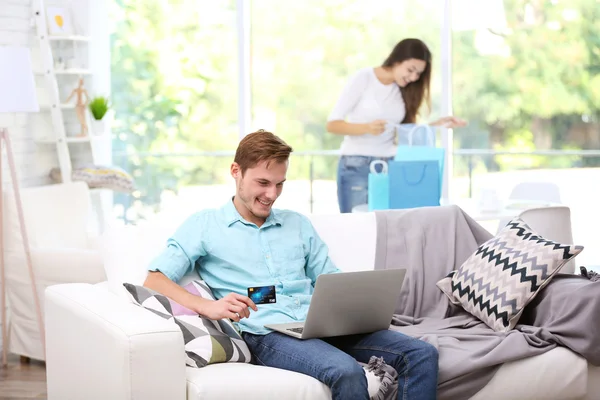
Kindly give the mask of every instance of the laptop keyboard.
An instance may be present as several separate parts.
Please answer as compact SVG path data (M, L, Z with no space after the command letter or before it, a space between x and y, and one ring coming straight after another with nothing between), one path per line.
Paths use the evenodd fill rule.
M288 328L287 330L297 333L300 333L300 335L303 331L303 327L298 327L300 328Z

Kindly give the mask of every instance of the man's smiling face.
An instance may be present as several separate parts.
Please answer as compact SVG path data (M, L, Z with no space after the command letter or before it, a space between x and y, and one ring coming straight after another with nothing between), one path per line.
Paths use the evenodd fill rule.
M288 166L288 162L262 161L255 166L246 170L243 174L239 165L234 162L231 167L231 173L236 181L236 198L234 202L238 211L243 218L260 226L270 214L273 205L276 199L281 195L286 177Z

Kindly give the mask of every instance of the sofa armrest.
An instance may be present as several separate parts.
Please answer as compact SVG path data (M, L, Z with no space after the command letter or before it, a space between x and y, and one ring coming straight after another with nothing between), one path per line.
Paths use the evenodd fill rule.
M46 365L48 400L88 399L93 400L163 399L186 400L186 375L183 337L177 326L132 303L127 303L113 294L96 286L84 283L75 283L50 286L45 290Z

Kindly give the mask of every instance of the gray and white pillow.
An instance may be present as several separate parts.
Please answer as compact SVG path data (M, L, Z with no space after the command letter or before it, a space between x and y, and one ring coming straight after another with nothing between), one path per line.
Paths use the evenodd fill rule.
M135 190L135 183L133 177L120 167L114 166L87 165L73 169L71 179L74 181L82 181L86 183L90 189L108 189L119 192L130 193ZM58 183L62 182L62 176L59 168L53 168L50 173L50 177L54 182Z
M176 324L182 332L185 345L186 359L186 365L193 367L200 368L210 364L229 362L249 363L251 359L250 350L229 319L213 320L204 317L167 297L156 292L146 287L124 283L125 287L134 299L135 303L162 317ZM208 299L214 300L211 289L202 281L193 281L183 287L190 293Z
M561 269L569 261L583 250L583 246L560 243L543 238L534 231L521 218L514 218L496 236L481 245L457 270L453 271L436 284L442 290L453 304L458 305L496 331L507 332L515 327L524 309Z

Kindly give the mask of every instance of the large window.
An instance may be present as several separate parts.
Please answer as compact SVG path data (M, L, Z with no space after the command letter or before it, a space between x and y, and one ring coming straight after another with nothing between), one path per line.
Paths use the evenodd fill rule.
M454 162L453 190L461 197L477 197L482 188L494 188L505 199L516 183L533 181L552 182L560 187L562 203L570 206L575 240L587 247L578 259L581 264L600 259L600 252L595 244L596 228L600 221L597 205L600 201L595 182L600 181L600 87L600 5L597 0L550 0L546 1L502 0L479 1L457 0L453 4L457 18L453 34L453 85L455 114L469 118L470 127L455 131L455 146L458 152ZM460 18L476 13L477 18ZM486 149L478 153L472 149ZM467 5L471 14L465 13Z
M304 0L300 1L258 0L169 1L165 0L115 0L113 18L115 25L112 50L113 104L116 110L114 161L134 175L139 190L132 196L117 196L122 215L131 221L154 213L162 207L178 208L167 200L179 197L192 209L220 204L234 189L227 169L238 141L240 76L248 76L251 93L251 129L269 129L284 137L295 149L287 184L279 205L303 212L337 212L335 174L340 137L325 132L326 120L348 78L359 68L380 65L398 41L409 36L425 40L433 53L432 113L423 117L424 122L441 116L442 88L442 37L451 35L453 113L470 121L468 127L454 130L453 197L476 197L481 188L493 186L504 198L517 181L550 180L560 183L565 202L574 210L574 230L579 233L600 200L590 183L600 181L599 155L572 153L600 148L600 8L597 0L422 0ZM244 32L237 5L249 6L249 74L240 74L238 32ZM452 32L441 31L446 3L452 4ZM534 155L501 154L507 152L539 152ZM566 155L550 155L549 151L572 151Z
M235 150L239 136L238 125L239 62L238 33L240 27L235 0L223 0L206 2L153 0L115 0L113 9L112 80L113 103L116 111L114 162L134 175L139 190L132 196L118 196L116 202L121 205L120 216L128 220L135 220L159 211L169 193L178 193L191 187L225 185L231 182L226 173L231 154L214 154L215 150ZM433 102L432 118L439 115L440 74L439 69L441 8L438 0L415 2L393 0L372 2L330 0L293 2L269 0L249 0L251 33L251 62L252 128L271 129L289 141L296 150L289 181L303 182L296 190L286 188L287 199L301 201L289 205L304 211L332 211L337 210L334 179L337 157L329 155L301 156L302 151L337 150L342 139L325 132L326 118L348 78L359 68L380 65L398 41L407 37L419 37L429 45L434 55ZM322 186L313 190L321 197L313 202L307 197L311 189L304 184L310 179L320 180ZM227 193L228 188L222 187L220 193Z
M455 132L455 145L459 148L482 148L500 151L514 151L596 149L600 148L600 55L598 38L600 34L600 8L597 0L546 1L497 0L473 3L482 15L471 24L461 19L453 34L453 81L455 114L469 118L470 126ZM488 170L502 170L522 168L554 168L599 165L599 158L563 157L530 157L497 156L474 159L472 167ZM467 166L465 159L456 164L458 174L464 173ZM461 7L470 2L463 0L455 2ZM462 14L460 9L454 15Z
M135 219L156 211L162 195L186 186L208 184L221 180L224 171L221 160L180 154L234 149L238 140L237 119L237 44L235 0L192 1L140 0L119 0L114 3L113 16L115 23L112 46L112 100L116 113L114 152L114 161L134 175L138 189L133 196L119 196L116 200L129 214L127 219Z
M257 0L251 2L251 67L253 127L270 129L280 135L298 151L338 150L342 136L326 133L325 126L327 118L349 77L361 68L380 66L396 43L407 37L421 38L431 49L434 61L432 92L432 115L424 115L425 121L439 115L441 78L440 69L440 29L442 8L439 0L418 1L312 0L295 1ZM297 181L287 186L280 202L298 209L308 212L308 179L314 178L312 212L338 212L335 184L335 173L338 158L334 155L295 156L292 162L291 180Z

